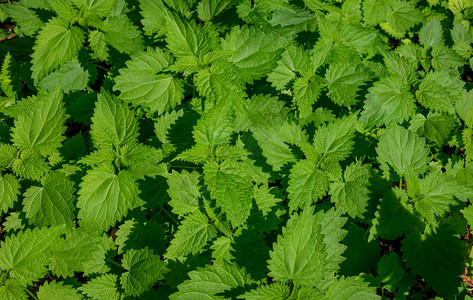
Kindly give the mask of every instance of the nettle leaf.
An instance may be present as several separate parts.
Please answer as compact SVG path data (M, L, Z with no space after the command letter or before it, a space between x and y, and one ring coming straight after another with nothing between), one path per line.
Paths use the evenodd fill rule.
M204 180L217 204L220 207L234 227L242 225L249 216L252 204L253 184L247 178L248 173L245 169L244 164L238 162L224 161L219 165L216 163L207 163L204 167Z
M181 80L167 73L162 73L173 61L172 55L158 48L154 49L148 48L145 52L141 52L131 57L131 60L126 62L127 67L119 70L120 75L116 76L114 90L119 90L121 99L135 106L141 105L149 109L151 113L157 112L160 114L173 108L180 104L184 96L183 84Z
M165 268L167 262L160 260L159 256L153 254L153 251L146 248L143 249L137 250L131 249L124 253L122 261L122 265L127 271L123 273L120 278L120 282L124 290L126 295L135 296L139 296L150 289L157 281L164 278L164 274L170 270Z
M289 38L276 31L266 32L255 27L241 27L235 26L230 32L222 43L222 49L230 52L231 56L230 60L244 73L249 75L254 79L260 78L266 74L274 68L279 57L279 49L285 46Z
M78 288L82 293L95 300L119 300L121 297L117 287L118 277L116 274L105 274L98 277L92 279Z
M74 276L74 272L87 272L87 265L97 259L97 253L100 252L103 247L107 248L110 242L104 234L103 236L93 231L89 231L83 228L76 228L71 232L67 232L65 238L60 240L53 248L53 252L49 266L50 271L57 276L66 277L70 277Z
M91 230L106 230L116 222L121 220L129 211L141 205L141 201L138 197L139 192L137 183L131 174L126 171L121 171L117 173L111 166L102 165L89 171L83 178L78 192L79 196L77 206L79 208L78 217L82 226Z
M283 229L282 234L278 236L277 242L273 244L273 250L269 252L271 258L268 262L268 267L270 271L269 275L278 281L286 281L291 280L294 284L314 286L314 285L321 284L323 279L330 276L331 270L338 269L337 265L339 252L338 247L342 246L342 253L344 249L343 245L339 245L339 241L344 237L344 233L336 231L345 223L337 224L336 220L332 218L333 211L326 214L322 211L316 214L313 213L313 207L306 207L300 215L296 213L292 215L287 224Z
M45 227L41 229L37 227L32 230L28 229L15 235L9 236L1 242L0 253L0 268L4 270L10 270L10 277L15 279L18 283L24 286L29 285L43 277L47 270L47 266L51 260L52 248L60 241L60 235L64 233L64 226L56 226L54 227Z
M3 214L13 207L14 203L18 200L18 196L20 193L20 184L18 179L14 176L10 174L6 174L2 176L0 174L0 209Z
M377 82L369 89L361 116L361 121L369 126L367 127L376 126L389 125L393 123L400 123L414 115L416 110L414 95L410 92L410 88L402 79L395 77L386 77Z
M140 51L144 49L143 39L138 28L134 25L128 17L124 15L108 17L103 24L102 28L105 33L105 40L108 44L116 49L120 52L128 54L132 54Z
M39 300L58 299L79 300L83 299L83 295L79 294L77 290L71 285L66 285L62 282L53 281L51 282L46 282L41 286L40 286L38 291L37 296Z
M330 65L325 75L325 78L327 82L328 94L333 102L337 104L337 105L349 107L357 102L356 98L361 86L369 79L367 72L360 69L355 66L348 64L335 63Z
M443 39L443 32L441 23L438 18L432 18L426 22L419 32L419 39L420 43L426 47L428 46L434 48L438 46L442 46L444 42Z
M430 152L425 142L425 138L419 138L416 134L409 130L397 125L392 125L385 131L384 135L380 137L376 151L378 154L378 160L384 168L392 167L399 176L404 177L409 170L417 174L423 173L426 169L428 164L431 160L429 156Z
M12 130L12 140L14 145L19 148L30 148L37 149L42 154L49 154L59 148L65 139L63 135L66 131L64 124L66 120L65 109L63 106L62 95L58 90L48 93L42 92L35 98L27 98L21 103L23 110L15 119L15 126Z
M352 150L354 143L356 119L356 115L351 115L351 116L340 118L329 124L321 126L315 133L313 143L313 147L317 154L322 158L329 158L336 161L341 161L348 157Z
M443 71L435 71L427 74L419 86L419 88L416 92L416 96L420 104L425 107L434 111L445 112L453 114L455 113L455 104L460 98L462 94L464 83L456 76Z
M331 199L337 208L347 213L353 218L358 217L362 218L363 214L367 211L368 202L370 199L370 181L372 177L371 166L369 165L362 165L361 162L355 162L346 167L343 177L343 181L334 182L330 186Z
M212 265L208 265L203 268L199 267L195 270L188 273L189 279L178 285L178 291L170 296L170 299L174 300L189 299L197 299L194 297L198 297L202 299L227 299L222 293L238 287L244 287L245 285L253 283L252 279L245 269L241 269L236 263L232 263L218 258Z
M281 59L277 63L277 67L273 69L271 73L270 72L268 76L267 81L271 82L273 86L280 90L285 89L288 83L297 78L298 73L302 73L308 69L308 65L309 53L305 51L301 48L294 45L289 45L281 55Z
M7 5L3 3L0 7L0 9L10 17L14 23L19 25L19 32L27 36L31 36L43 27L44 27L44 23L35 11L29 7L23 2L18 1Z
M8 278L0 288L0 295L1 299L12 300L28 300L27 287L21 285L17 280Z
M98 95L98 100L96 104L90 132L95 145L98 147L120 146L127 143L133 143L137 142L138 134L138 123L132 111L130 111L129 107L117 98L106 92L102 91L102 93Z
M169 204L173 208L173 212L179 215L184 215L188 213L191 213L199 209L199 196L200 198L199 182L200 174L196 172L189 173L185 169L180 173L174 171L167 176L167 181L169 188L167 192L170 198Z
M233 132L232 122L232 117L229 110L225 107L218 106L212 109L202 115L197 124L193 129L193 136L196 143L201 145L210 146L212 147L218 145L227 144L230 142L231 136Z
M153 35L160 36L164 34L166 21L165 17L167 13L167 9L165 5L166 1L156 0L139 0L139 6L141 10L140 13L142 17L141 23L143 27L144 32L148 35Z
M467 199L473 197L473 189L466 187L458 181L443 174L438 172L430 173L421 180L419 186L420 192L413 201L416 210L429 224L434 225L436 224L435 218L444 216L448 212L451 207L458 205L460 201L467 201Z
M465 244L448 229L443 226L438 230L437 234L427 233L422 234L418 231L414 231L405 237L402 243L403 259L405 259L407 267L412 268L412 271L422 276L424 280L444 297L454 297L458 292L458 282L457 277L464 273L464 260L467 250ZM432 261L438 262L433 265Z
M189 20L176 14L168 12L165 17L166 22L165 26L166 32L166 40L168 49L178 58L188 56L198 56L207 52L208 52L213 45L212 40L204 29L204 28L196 24L195 20Z
M192 254L194 255L201 252L206 244L213 238L216 237L216 229L214 225L210 223L208 217L199 211L196 211L185 217L178 229L167 250L166 257L170 259L174 259L183 257Z
M329 186L329 180L325 172L317 168L314 162L307 160L301 160L292 167L289 177L289 185L287 189L289 201L288 204L292 211L302 208L315 202L326 194Z
M73 182L63 175L56 172L52 172L42 179L42 187L34 186L28 188L24 194L23 206L23 211L26 212L26 216L31 224L42 227L52 225L59 225L64 224L71 225L73 224L75 205L75 190Z
M262 285L252 290L247 292L239 297L240 298L250 300L260 300L269 299L273 300L280 299L290 299L289 297L291 293L291 289L287 284L283 283L273 283L268 285Z
M46 24L38 34L32 57L32 76L36 83L52 71L56 69L62 64L67 62L74 58L82 47L85 39L83 31L78 27L69 25L66 21L57 18L53 18Z
M44 77L38 84L39 89L48 90L52 90L58 88L64 92L64 93L68 93L72 91L84 90L87 85L89 77L89 72L83 68L77 59L74 59L64 64L57 70Z
M378 300L382 297L376 294L376 287L370 287L368 282L364 282L361 278L357 277L340 277L339 279L330 285L325 295L326 299L334 299L338 300L349 299L357 299Z

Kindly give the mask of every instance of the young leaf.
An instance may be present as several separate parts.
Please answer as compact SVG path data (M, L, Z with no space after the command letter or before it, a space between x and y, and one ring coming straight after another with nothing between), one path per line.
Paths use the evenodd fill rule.
M273 244L273 250L269 252L271 258L268 262L268 267L270 271L269 276L273 277L276 281L291 281L298 285L317 285L324 277L328 275L325 268L327 264L327 253L321 226L316 220L311 207L307 207L301 214L293 214L286 225L283 229L282 234L278 236L277 242Z
M16 279L18 283L24 286L29 285L43 277L45 272L47 272L47 266L50 262L53 247L59 242L60 236L64 230L64 226L57 226L53 227L39 229L37 226L34 230L28 229L17 234L6 238L1 244L0 251L0 268L4 270L10 270L10 277Z
M74 194L75 192L74 183L64 176L56 172L52 172L42 179L42 187L33 186L25 191L23 203L23 211L26 212L26 216L31 224L42 227L52 225L59 225L64 224L71 225L73 224L75 205L75 198Z
M174 259L193 254L193 255L202 252L203 248L210 240L216 236L216 227L212 224L210 224L208 217L199 211L197 211L184 218L176 233L174 238L171 240L171 244L167 250L166 257L170 259Z
M384 135L380 137L376 151L378 154L378 161L386 168L390 166L397 172L399 176L404 177L409 170L418 174L422 173L426 170L426 166L430 161L429 154L430 152L426 145L424 138L421 138L411 131L397 125L393 125L386 129Z
M141 204L138 196L139 191L137 184L132 176L126 171L121 171L116 174L112 167L103 165L87 172L80 185L79 196L77 206L79 208L78 217L82 226L91 230L106 230L117 221L119 221L131 210L137 207Z
M32 76L36 83L52 71L56 69L62 64L69 61L75 57L83 46L84 39L84 33L79 27L71 26L64 20L58 18L54 18L46 24L39 33L37 37L32 56Z
M92 139L97 147L101 147L120 146L126 143L133 143L137 142L138 132L138 122L134 115L130 110L128 106L110 94L103 91L98 97L95 108L94 115L92 118L91 133Z
M83 295L79 294L77 290L71 285L64 285L63 282L51 281L53 282L45 282L39 289L37 293L38 300L61 299L75 300L79 300L83 299Z
M166 262L160 260L159 256L153 254L153 251L146 248L138 250L131 249L124 253L122 261L122 265L127 271L123 273L120 278L120 282L124 290L126 295L135 296L139 296L150 289L157 281L157 280L164 279L164 274L169 271L166 267Z
M182 101L183 95L183 85L181 80L169 74L160 73L174 61L170 54L158 48L154 50L149 47L146 52L140 52L132 56L130 61L126 62L127 67L119 70L120 75L116 76L114 90L119 90L121 99L135 106L141 105L149 109L151 113L157 112L160 114L174 108Z
M204 268L199 268L188 273L190 279L183 282L177 287L179 291L170 296L170 300L180 300L195 299L196 295L201 298L210 299L225 299L225 297L218 294L231 290L231 289L244 286L252 283L252 279L247 273L245 269L241 269L234 263L219 259L219 260L214 261L213 265L208 265Z
M89 281L85 284L79 287L78 289L89 297L95 300L120 300L120 294L117 287L118 276L115 274L104 274Z
M12 130L12 140L14 145L19 148L31 148L39 150L40 153L47 153L54 152L57 148L61 147L61 143L66 139L63 135L66 131L64 124L66 120L65 110L63 106L62 93L57 90L48 93L44 92L39 94L37 98L28 98L23 101L22 105L24 110L15 119L15 126Z

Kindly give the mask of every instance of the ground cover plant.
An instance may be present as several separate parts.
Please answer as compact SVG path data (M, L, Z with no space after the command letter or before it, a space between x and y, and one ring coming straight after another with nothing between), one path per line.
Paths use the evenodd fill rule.
M22 0L0 5L0 17L11 39L1 41L0 104L0 299L360 299L464 299L473 285L470 275L470 227L473 223L473 101L472 80L473 2L466 0L241 0Z

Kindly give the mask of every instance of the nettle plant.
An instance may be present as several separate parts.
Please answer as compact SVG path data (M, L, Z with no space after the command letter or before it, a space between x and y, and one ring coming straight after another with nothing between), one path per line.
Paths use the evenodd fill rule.
M0 18L14 22L16 37L1 44L6 46L0 76L0 209L2 216L0 254L0 299L354 299L460 297L468 296L470 230L473 220L473 103L472 78L473 2L466 0L303 0L136 0L24 0L0 5Z

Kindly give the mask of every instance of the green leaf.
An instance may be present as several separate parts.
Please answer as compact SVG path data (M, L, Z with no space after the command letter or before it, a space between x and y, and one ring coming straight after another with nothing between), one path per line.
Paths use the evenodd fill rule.
M234 288L241 287L252 283L251 277L247 273L245 269L241 269L234 263L219 259L215 261L212 265L206 265L205 268L199 267L195 270L188 273L189 279L178 285L178 291L170 296L170 300L205 299L226 299L226 297L221 295L223 292L228 291Z
M142 23L145 34L149 35L153 35L160 36L164 34L166 21L165 17L167 14L167 8L162 0L139 0L139 6L141 10L140 13L142 17L141 23Z
M465 272L464 260L467 252L466 245L448 229L445 226L440 228L436 234L430 234L428 233L422 234L418 231L411 232L402 242L403 259L406 259L406 266L412 269L413 272L422 276L426 283L430 285L444 297L455 297L458 293L459 282L458 277Z
M199 184L199 180L200 174L196 172L189 173L185 169L180 173L174 171L167 176L167 181L169 188L167 192L170 198L169 205L173 208L173 212L181 216L198 210L199 206L199 199L200 195Z
M410 87L403 80L396 77L386 77L377 82L370 88L365 100L364 109L361 114L361 121L370 127L402 123L403 121L408 119L414 115L416 110L415 100L413 95L410 91Z
M33 54L31 55L32 59L32 76L36 83L52 71L58 68L60 65L69 61L75 57L83 46L84 38L85 40L84 33L79 27L71 26L65 21L57 18L54 18L46 24L38 34L37 36Z
M408 203L408 196L406 192L400 188L398 188L389 189L382 197L375 213L375 217L373 220L369 238L371 240L376 237L380 237L389 240L394 240L404 234L416 229L422 229L426 225L418 219L414 214L414 209L410 203Z
M416 211L426 220L429 225L436 225L436 217L442 217L449 211L451 207L458 205L460 201L467 201L467 199L473 197L473 189L466 187L457 180L448 177L444 174L437 172L433 172L425 176L420 182L420 194L413 200Z
M362 218L367 209L370 198L371 191L370 190L370 181L372 177L371 166L369 165L362 165L361 162L354 162L346 167L342 181L331 183L330 188L331 199L335 204L336 208L345 212L353 218L359 217Z
M271 85L275 87L279 90L283 90L288 84L290 82L296 78L299 73L302 73L308 69L308 65L309 53L305 51L301 48L294 45L289 45L281 55L281 59L277 63L277 67L273 69L271 73L269 73L267 80L273 84Z
M105 235L102 236L95 232L87 230L81 227L82 228L77 228L67 233L65 239L61 239L53 248L53 252L49 266L49 268L54 275L64 277L73 277L75 273L73 272L87 272L87 265L97 259L96 253L100 252L102 248L107 248L110 242Z
M438 46L432 50L432 58L431 62L434 69L437 70L445 70L456 69L463 66L464 62L462 58L458 55L450 48L442 46Z
M378 155L378 160L384 168L392 167L397 174L402 177L406 176L407 172L411 171L417 174L423 173L426 169L428 164L431 160L429 156L430 152L425 142L425 139L419 137L411 131L397 125L391 125L380 138L376 151Z
M231 113L224 107L216 107L201 116L193 130L193 136L196 143L199 144L213 147L214 145L229 144L233 131Z
M325 299L342 300L346 300L350 299L357 300L378 300L382 298L376 294L376 287L370 287L368 282L364 282L363 280L358 277L340 277L339 279L330 285L325 295Z
M43 157L36 153L30 150L25 150L21 152L20 157L14 160L12 166L12 170L17 177L38 181L40 181L41 178L50 168Z
M88 39L90 47L93 52L92 53L93 58L103 60L107 60L109 57L109 50L106 43L105 35L104 33L97 30L94 30L89 33L89 35Z
M203 21L209 21L213 18L219 14L224 10L228 8L232 5L232 1L224 0L211 0L209 1L200 1L198 5L197 6L197 10L198 18Z
M66 285L62 282L53 281L51 282L45 282L39 289L37 293L38 300L49 300L60 299L75 300L79 300L83 299L83 295L79 294L77 290L70 285Z
M342 161L349 156L353 149L355 133L356 118L355 114L351 116L340 118L329 124L319 127L315 133L313 141L313 147L319 157L323 158L327 157L335 161Z
M18 2L20 1L7 4L3 4L0 6L0 10L7 14L11 18L13 22L19 26L19 31L26 36L30 36L34 34L39 30L44 27L44 23L33 9L27 7L24 3L25 2Z
M201 252L206 244L213 238L216 237L216 227L212 224L210 224L208 217L199 211L195 211L195 212L185 217L178 229L167 250L166 257L170 259L174 259L189 255L190 254L194 255Z
M259 187L256 184L253 188L254 194L253 196L259 210L262 211L263 216L264 216L268 215L271 211L273 207L277 205L277 203L281 201L281 199L277 198L272 192L278 189L275 187L269 188L268 185L263 185Z
M143 249L137 250L131 249L124 253L122 261L122 265L127 271L123 273L120 278L120 282L124 290L126 295L133 296L139 296L150 289L157 281L164 278L164 274L169 271L166 267L166 261L161 261L159 256L153 254L153 251L146 248Z
M120 300L120 294L117 288L118 275L112 274L104 274L89 281L78 288L81 292L85 294L89 297L95 300Z
M20 284L24 286L31 285L33 281L37 281L42 278L47 271L47 266L51 260L53 247L58 243L60 235L63 234L64 228L63 226L45 228L40 229L37 227L32 230L28 229L15 235L9 236L1 242L0 253L0 268L4 270L10 270L10 277L15 279Z
M117 175L111 167L103 166L91 170L84 176L80 185L79 195L77 206L79 209L78 216L81 226L93 230L106 230L120 220L131 210L141 205L138 195L139 193L138 186L133 177L126 171L120 171Z
M438 46L442 46L444 42L443 39L443 32L441 23L438 18L432 18L426 22L422 28L419 32L419 40L421 44L425 47L430 47L434 48Z
M314 203L325 195L329 187L329 180L324 172L316 167L314 162L307 160L302 160L293 165L289 175L288 189L287 189L289 201L288 205L292 211L305 207Z
M165 17L166 22L165 26L166 30L166 40L168 49L177 57L194 56L198 56L207 52L212 45L212 42L207 37L202 27L196 24L195 20L188 20L176 14L167 13Z
M10 300L26 300L28 299L27 288L19 283L17 280L8 278L2 286L0 286L0 297L1 299Z
M280 49L284 47L288 41L288 37L284 36L276 30L267 32L254 26L249 27L245 26L243 28L235 25L222 43L222 49L231 52L230 60L239 68L240 72L248 75L254 79L258 79L264 76L274 68L279 57Z
M23 112L15 118L15 126L12 130L12 140L14 145L19 148L33 148L43 154L49 154L62 146L61 143L66 139L63 135L66 131L64 124L66 120L65 109L63 106L62 93L57 90L48 93L42 92L35 98L28 98L22 101Z
M271 258L268 262L268 267L271 272L267 274L272 277L277 281L287 281L291 280L295 285L308 285L313 286L319 284L324 277L328 275L325 268L327 264L327 253L321 226L316 219L312 207L308 207L300 214L293 214L282 231L282 235L278 235L277 242L273 244L273 250L269 252Z
M116 76L114 90L119 90L121 99L135 106L141 105L149 109L151 113L157 112L160 114L173 108L180 104L183 98L183 84L181 80L168 74L160 73L174 61L170 54L158 48L154 49L148 48L146 52L140 52L132 56L130 61L126 62L127 67L119 70L120 75Z
M378 268L377 273L380 278L381 282L386 283L394 284L402 280L406 274L406 270L405 270L402 262L401 262L398 254L392 251L391 253L383 255L380 260L378 264Z
M64 92L64 93L68 93L72 91L84 90L87 85L89 77L89 72L83 69L78 60L74 59L64 64L56 71L44 77L38 84L38 89L48 90L52 90L58 88Z
M294 83L294 96L293 101L295 105L297 105L299 112L299 118L301 119L308 118L313 116L313 109L312 107L318 99L320 95L323 86L319 82L310 81L304 78L298 78Z
M24 194L23 206L23 211L26 212L26 216L31 224L42 227L52 225L59 225L64 224L71 225L73 224L75 205L75 190L73 182L63 175L56 172L52 172L42 179L42 187L34 186L28 188Z
M207 163L204 167L204 180L210 191L211 196L215 199L218 206L222 208L222 212L224 212L234 228L243 224L249 216L252 204L253 187L252 182L247 179L247 171L242 163L237 162L233 162L226 160L219 165L216 163Z
M281 283L273 283L271 284L258 286L257 288L247 292L237 298L251 300L275 300L288 299L291 293L291 289L287 284Z
M367 72L349 64L335 63L330 65L326 72L325 77L328 89L328 94L333 102L340 106L344 106L349 107L357 102L356 98L361 86L369 79Z
M425 107L434 111L445 112L453 114L455 113L455 104L460 98L462 94L464 83L458 77L443 71L435 71L427 74L420 84L419 88L416 92L416 96L420 104Z
M108 44L116 49L121 53L132 54L140 51L144 49L144 45L142 37L140 32L138 28L132 23L128 17L124 15L108 17L105 21L103 25L102 29L105 33L105 40Z
M98 100L95 107L94 115L92 118L91 133L92 139L97 147L120 146L127 143L133 143L137 142L138 134L138 122L134 115L128 106L107 92L102 91L102 93L98 95Z
M14 203L18 200L18 196L20 193L20 184L17 178L10 174L6 174L2 176L0 174L0 209L2 213L6 213L9 209L13 207Z

